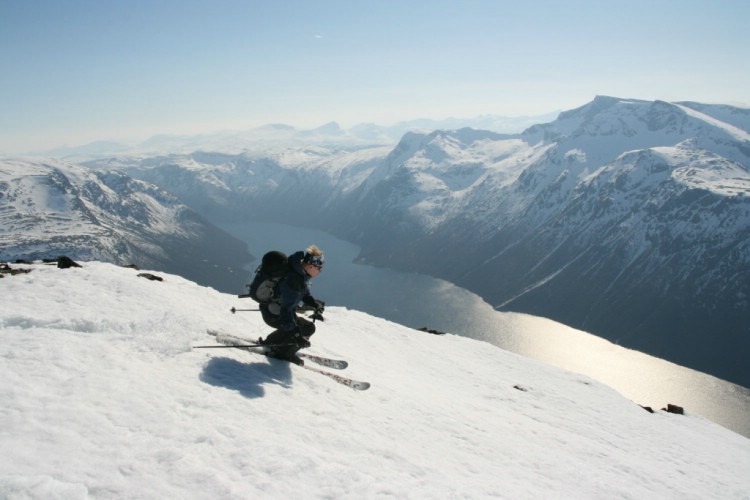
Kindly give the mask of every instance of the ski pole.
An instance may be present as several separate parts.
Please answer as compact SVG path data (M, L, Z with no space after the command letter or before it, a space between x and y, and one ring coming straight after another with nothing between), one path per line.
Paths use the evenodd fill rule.
M223 345L201 346L192 346L193 349L198 348L249 348L270 347L274 348L279 347L286 347L298 344L288 343L286 344L259 344L237 345Z
M239 311L260 311L260 309L238 309L234 307L233 306L230 310L233 314Z
M261 310L257 308L245 309L238 309L233 306L230 310L233 314L237 312L250 311L257 312ZM314 320L319 320L324 321L323 315L315 310L310 317ZM305 312L311 309L297 308L296 309L297 312Z

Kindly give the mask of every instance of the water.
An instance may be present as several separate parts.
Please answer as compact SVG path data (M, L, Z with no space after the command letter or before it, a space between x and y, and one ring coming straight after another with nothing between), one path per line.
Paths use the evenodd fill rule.
M476 295L445 281L427 276L353 264L359 250L357 246L319 231L270 223L222 224L223 229L247 243L251 253L259 257L268 250L277 249L291 253L315 243L325 252L326 264L324 272L311 282L313 295L329 304L358 310L415 328L424 327L485 341L509 351L594 378L608 385L636 403L658 410L671 403L683 406L687 412L700 415L750 438L750 390L697 371L618 346L600 338L546 319L522 314L498 312Z

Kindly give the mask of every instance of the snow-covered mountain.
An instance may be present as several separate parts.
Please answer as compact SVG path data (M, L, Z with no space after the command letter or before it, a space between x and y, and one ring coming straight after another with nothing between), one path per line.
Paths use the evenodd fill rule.
M204 284L227 287L233 285L239 288L247 276L241 266L251 259L244 245L207 222L172 195L154 186L115 171L95 172L86 168L57 161L0 159L0 258L5 260L51 258L64 255L74 259L96 259L119 264L129 264L180 273Z
M726 106L599 97L583 107L561 113L557 120L512 135L469 129L406 134L395 148L311 148L286 150L282 153L230 155L197 154L144 159L122 157L108 163L169 190L208 217L224 220L265 219L320 228L362 245L361 261L443 277L475 292L500 309L526 312L551 318L640 350L750 387L750 368L746 363L750 339L750 110Z
M678 104L635 102L601 97L586 107L562 114L556 122L531 129L518 138L491 142L521 148L508 158L500 156L473 175L461 175L464 185L450 186L448 175L472 167L464 153L482 142L452 133L434 133L403 149L414 149L380 185L365 193L359 203L364 211L383 214L373 222L383 232L397 224L400 231L388 238L374 237L363 243L363 256L372 261L405 267L435 274L475 291L500 308L547 316L643 351L750 386L750 375L745 359L750 349L750 196L748 112L744 112L744 130Z
M363 245L363 257L370 262L435 274L475 291L500 309L522 311L551 318L639 350L749 386L750 370L746 362L750 347L750 111L718 107L637 101L600 97L584 107L561 114L557 121L530 129L516 137L489 139L467 130L406 137L386 164L387 173L379 183L361 188L352 217L342 225Z
M103 499L400 498L597 499L668 498L745 500L750 490L750 440L690 412L680 415L658 410L653 414L592 379L515 355L486 343L452 335L434 336L343 308L328 307L309 351L350 361L342 374L371 382L371 389L359 393L306 369L234 349L195 349L191 346L216 345L205 330L218 329L251 338L269 331L257 314L228 314L237 298L165 273L161 282L143 279L133 270L96 262L82 262L83 268L63 270L40 264L11 266L21 273L0 278L0 289L8 307L0 308L0 449L0 497L11 499Z

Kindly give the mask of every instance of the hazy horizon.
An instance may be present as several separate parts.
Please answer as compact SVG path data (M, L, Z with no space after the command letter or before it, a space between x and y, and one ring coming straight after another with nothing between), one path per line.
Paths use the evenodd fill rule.
M224 0L208 3L197 0L134 1L126 3L85 0L27 2L12 0L0 4L0 60L4 75L0 87L0 153L13 153L108 140L133 143L158 134L197 134L229 129L247 130L270 123L285 123L304 130L335 121L345 128L361 123L388 125L415 119L470 118L485 115L513 117L540 115L581 106L599 95L648 100L691 101L749 106L750 100L750 69L746 63L746 47L750 45L750 3L742 1L667 0L656 3L640 0L617 5L586 1L560 3L550 0L525 3L486 0L411 2L382 1L364 5L341 0L272 2Z

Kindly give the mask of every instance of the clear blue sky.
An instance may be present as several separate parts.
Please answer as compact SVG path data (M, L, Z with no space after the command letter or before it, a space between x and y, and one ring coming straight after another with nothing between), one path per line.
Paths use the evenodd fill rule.
M37 148L80 144L99 139L138 141L157 133L209 132L224 128L246 129L268 123L285 123L299 127L314 127L333 120L346 127L366 121L387 125L412 118L472 117L483 114L534 115L577 107L600 95L645 99L686 100L750 104L750 0L452 0L202 0L0 0L0 153L15 153Z

